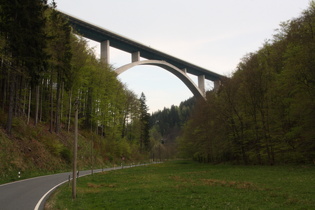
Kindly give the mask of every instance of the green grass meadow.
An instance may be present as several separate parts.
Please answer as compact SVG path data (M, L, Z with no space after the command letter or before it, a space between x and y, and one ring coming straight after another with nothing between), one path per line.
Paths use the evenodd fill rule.
M77 199L73 200L71 197L71 186L66 184L58 188L48 201L46 205L45 209L154 209L315 209L315 166L256 166L218 165L202 164L190 161L171 161L165 163L136 167L120 170L105 172L84 177L78 179L77 190Z

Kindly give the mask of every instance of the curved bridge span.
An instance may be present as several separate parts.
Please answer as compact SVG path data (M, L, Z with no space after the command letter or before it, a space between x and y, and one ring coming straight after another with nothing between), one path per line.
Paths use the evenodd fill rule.
M68 21L73 28L75 32L84 37L95 41L101 43L101 61L110 64L110 47L113 47L131 54L131 63L123 66L117 69L117 73L119 74L126 70L138 65L151 65L158 66L169 71L178 77L192 92L197 97L201 96L205 99L205 81L206 79L214 82L214 90L219 87L224 76L211 71L188 62L177 58L147 46L105 29L99 27L75 17L71 16L71 15L60 12ZM196 86L192 80L188 77L187 73L198 77L198 86ZM148 60L140 61L140 57L147 59Z
M155 60L145 60L141 61L138 61L127 64L121 67L116 69L116 72L118 75L133 67L140 65L151 65L158 66L170 72L179 78L190 90L195 96L200 97L205 97L205 92L202 92L202 90L198 88L195 84L189 77L185 72L179 69L175 66L165 61Z

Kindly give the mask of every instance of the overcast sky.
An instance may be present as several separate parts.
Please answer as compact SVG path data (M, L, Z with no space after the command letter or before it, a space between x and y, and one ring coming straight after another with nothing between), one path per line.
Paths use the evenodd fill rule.
M236 68L242 57L248 53L257 51L263 44L265 40L270 40L281 22L300 16L301 12L309 7L309 0L154 0L55 0L57 4L57 9L96 25L173 56L223 75L229 76ZM139 66L126 71L118 77L131 90L139 96L143 91L146 96L148 105L151 112L175 105L193 96L189 89L175 76L161 68L149 66ZM117 68L132 61L130 55L111 47L110 63ZM99 54L99 44L91 41L90 46L94 47L96 54ZM211 81L206 82L207 89L211 89L213 85ZM192 80L196 81L193 75Z

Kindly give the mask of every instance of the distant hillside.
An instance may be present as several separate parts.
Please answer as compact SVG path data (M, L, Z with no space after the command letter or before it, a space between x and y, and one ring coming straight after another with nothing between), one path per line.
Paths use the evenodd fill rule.
M151 115L150 122L150 130L151 142L155 142L153 144L156 149L152 151L161 154L161 147L162 149L162 156L166 156L164 157L167 158L175 157L177 153L177 148L176 139L180 134L183 127L189 119L194 109L196 99L193 97L183 102L182 101L178 107L173 105L169 108L165 108L156 112Z

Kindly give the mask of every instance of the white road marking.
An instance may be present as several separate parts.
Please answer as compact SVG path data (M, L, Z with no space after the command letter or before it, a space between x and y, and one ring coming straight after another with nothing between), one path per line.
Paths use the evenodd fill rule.
M58 184L52 188L47 192L43 195L36 205L34 209L34 210L38 210L40 205L41 205L42 202L48 194L61 185L69 181L67 180L65 181L64 181Z

